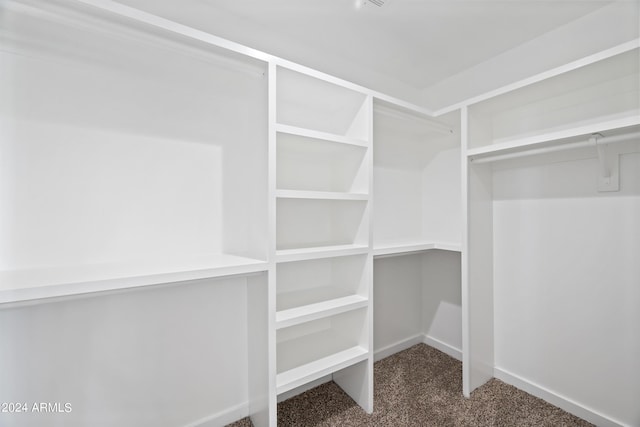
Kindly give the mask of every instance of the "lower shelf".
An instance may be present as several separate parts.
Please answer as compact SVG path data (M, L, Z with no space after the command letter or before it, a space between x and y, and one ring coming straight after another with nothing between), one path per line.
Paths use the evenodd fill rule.
M364 348L359 346L355 346L345 350L335 353L314 361L278 374L276 378L277 390L277 395L286 392L339 370L363 361L368 358L368 351Z
M367 307L369 303L367 298L360 295L350 295L328 300L276 312L276 329L287 327L310 321L361 308Z
M306 322L277 330L277 347L276 351L277 365L277 386L278 394L287 391L366 359L369 355L368 346L368 308L361 308Z
M25 270L0 271L0 304L47 298L73 295L144 286L209 278L253 273L267 270L268 265L265 261L225 254L204 254L179 259L141 259L112 263L65 266Z

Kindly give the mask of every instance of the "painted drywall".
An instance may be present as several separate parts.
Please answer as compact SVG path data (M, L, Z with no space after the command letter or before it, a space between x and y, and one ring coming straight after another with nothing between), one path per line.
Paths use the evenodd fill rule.
M456 252L433 250L420 253L378 258L374 262L374 350L378 355L387 356L417 342L426 342L455 357L459 357L462 339L461 333L461 299L460 254Z
M422 334L421 316L422 308L422 277L421 256L416 254L393 257L374 259L374 351L379 352L416 336Z
M422 257L422 273L423 281L422 304L422 329L429 339L435 340L450 348L449 354L455 354L462 350L462 321L460 252L434 250L426 252Z
M175 284L109 294L63 299L54 302L0 309L0 402L23 402L28 403L29 413L0 413L0 425L8 427L51 426L183 426L200 419L224 420L230 410L245 415L248 394L247 278L236 278ZM69 404L70 412L32 412L32 405L42 403Z
M629 426L640 424L640 337L637 330L640 323L640 174L640 154L636 145L636 152L620 155L620 192L597 193L598 164L592 153L581 161L564 158L519 161L511 167L507 165L494 171L494 246L495 362L496 368L518 377L616 423Z

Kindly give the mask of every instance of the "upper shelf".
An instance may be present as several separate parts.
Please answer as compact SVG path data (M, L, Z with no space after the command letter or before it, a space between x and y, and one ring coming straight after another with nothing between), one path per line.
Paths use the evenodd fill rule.
M276 132L319 140L337 143L352 145L362 147L367 147L368 145L366 140L330 133L324 132L282 124L276 124Z
M0 271L0 303L8 303L54 297L66 296L184 281L254 273L268 270L266 261L225 254L205 254L178 260L174 258L162 260L133 260L125 262L56 267L27 270Z
M640 114L640 60L639 49L630 47L626 51L532 84L469 106L469 124L468 155L475 155L552 141L579 135L636 125Z
M577 139L586 139L590 134L597 133L601 133L640 125L640 109L615 116L603 117L599 120L587 120L582 123L577 123L572 127L567 127L542 133L536 135L526 136L512 140L467 150L467 157L480 158L490 155L505 154L525 150L541 148L554 143L566 143L573 142Z

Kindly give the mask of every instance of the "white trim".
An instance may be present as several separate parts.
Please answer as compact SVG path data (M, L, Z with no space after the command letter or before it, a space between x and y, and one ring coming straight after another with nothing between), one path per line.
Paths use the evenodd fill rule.
M246 402L231 407L219 412L199 419L190 423L184 425L183 427L215 427L224 426L249 416L248 403Z
M494 371L494 377L521 390L526 392L583 419L600 427L618 427L627 426L623 423L615 420L595 410L533 382L495 366Z
M462 154L461 159L461 196L462 228L461 251L461 292L462 322L462 363L463 395L468 398L470 397L470 383L471 371L470 346L470 314L469 263L469 179L468 173L469 163L466 157ZM461 153L468 152L469 126L468 107L464 106L460 109L461 143Z
M423 343L432 347L444 353L457 360L462 361L462 350L449 344L425 334L424 337Z
M533 84L577 69L606 59L638 48L640 47L640 37L613 47L579 59L521 80L515 82L477 96L469 98L444 108L435 111L431 114L436 117L486 100Z
M394 354L407 349L413 346L424 342L424 334L419 334L396 342L376 350L375 349L374 356L374 361L376 362L383 359L388 357Z

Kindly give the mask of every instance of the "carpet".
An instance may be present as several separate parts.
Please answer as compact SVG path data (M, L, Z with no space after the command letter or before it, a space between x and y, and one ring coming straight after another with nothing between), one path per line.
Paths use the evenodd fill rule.
M342 427L357 426L385 427L474 426L527 426L580 427L593 425L544 401L495 379L476 389L468 400L462 396L462 363L425 344L419 344L375 363L374 368L374 414L367 414L333 382L326 383L278 404L278 426L315 427L338 426ZM250 420L246 418L230 425L234 427L251 427Z

